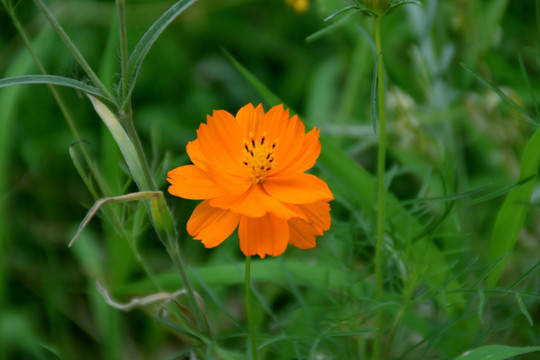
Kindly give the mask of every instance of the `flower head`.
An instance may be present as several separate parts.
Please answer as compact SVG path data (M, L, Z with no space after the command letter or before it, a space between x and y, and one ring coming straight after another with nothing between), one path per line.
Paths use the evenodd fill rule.
M329 203L334 197L325 182L315 176L304 172L313 167L320 153L319 130L314 128L306 134L304 125L296 115L291 117L282 105L275 106L265 113L261 104L255 108L251 103L240 109L235 116L223 110L216 110L197 131L197 139L188 143L186 150L193 164L179 167L168 172L169 192L173 195L188 199L203 200L195 209L187 223L188 233L208 248L219 246L237 227L241 250L247 256L258 255L263 259L266 255L277 256L284 252L288 244L304 249L316 247L315 237L329 229L331 220Z

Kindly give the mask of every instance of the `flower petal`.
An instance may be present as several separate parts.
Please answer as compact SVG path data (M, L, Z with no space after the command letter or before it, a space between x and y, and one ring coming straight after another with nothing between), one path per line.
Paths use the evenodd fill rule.
M316 247L316 235L322 235L322 233L312 225L300 219L295 218L288 221L290 233L289 243L296 247L300 249L308 249Z
M220 244L234 231L238 224L241 216L232 212L210 206L209 201L205 200L196 207L187 223L187 232L197 240L201 240L205 247L210 248L218 246Z
M194 164L201 169L205 171L208 171L207 165L208 161L205 155L201 152L200 148L200 144L197 138L196 140L188 142L186 146L186 150L188 155L193 163Z
M261 206L259 194L256 186L252 186L248 191L241 195L227 195L210 200L211 205L218 208L230 210L236 213L251 217L260 217L266 214L266 209Z
M244 193L251 183L247 169L242 163L244 154L242 153L243 147L243 139L240 126L232 115L225 111L221 110L217 110L210 116L207 117L207 124L202 124L197 131L200 149L208 161L208 168L210 176L217 184L226 189L229 193L238 194Z
M329 201L334 199L333 195L325 182L312 174L299 173L288 177L279 177L267 178L266 182L262 185L269 195L280 201L295 204L307 204L319 201Z
M228 209L237 213L251 217L260 217L268 213L272 213L277 216L284 219L289 219L293 217L299 217L308 220L303 211L297 207L291 204L286 204L268 195L260 185L253 185L248 191L241 195L228 195L217 198L211 200L211 205L217 207L224 209Z
M256 108L250 103L240 108L235 117L238 123L242 129L242 134L246 139L246 140L250 138L250 134L253 134L254 138L259 138L262 134L262 129L260 125L264 116L264 110L261 103Z
M282 219L272 214L268 214L262 217L254 218L243 216L241 217L238 231L241 251L247 256L258 255L263 259L266 255L277 256L282 254L286 249L289 238L289 226L287 220Z
M168 180L171 184L168 190L171 194L182 198L198 200L199 199L207 199L225 195L228 193L220 187L209 177L208 173L193 165L186 165L184 166L178 167L168 172Z
M324 231L329 230L331 222L330 209L330 204L324 201L321 201L310 204L300 204L296 206L306 215L308 222L314 225L320 229Z
M274 172L278 173L283 169L291 165L291 161L299 157L301 153L305 135L305 129L304 125L296 115L292 116L289 120L288 115L288 111L286 111L280 116L276 115L274 121L286 123L281 130L281 132L274 135L278 141L275 151L276 161Z
M278 159L277 163L278 165L276 169L270 176L287 176L304 172L312 168L315 164L317 158L320 156L321 146L319 139L320 130L315 128L314 128L303 137L303 142L301 147L296 147L297 152L290 152L284 157L282 159Z

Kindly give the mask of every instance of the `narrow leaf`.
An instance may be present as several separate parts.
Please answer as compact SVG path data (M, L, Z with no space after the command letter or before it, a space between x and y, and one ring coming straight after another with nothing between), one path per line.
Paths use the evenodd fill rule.
M531 180L512 190L507 196L502 206L497 215L492 234L488 261L492 262L499 258L503 255L512 251L525 220L528 209L527 203L529 202L533 191L540 165L540 129L537 129L526 145L522 157L520 167L520 180L531 178ZM507 259L505 259L488 275L488 286L495 286L502 272Z
M17 85L32 84L46 84L70 87L74 89L110 102L113 102L113 100L103 95L98 89L83 82L62 76L50 75L23 75L0 79L0 88Z
M533 352L540 351L540 346L532 347L514 347L502 345L487 345L466 352L454 360L504 360L514 356L516 356Z
M483 315L485 307L486 300L484 291L482 289L478 289L479 302L478 311L478 315L479 321L482 325L484 323L483 319Z
M152 46L161 34L171 22L192 4L197 0L179 0L159 17L144 34L139 41L130 56L128 64L128 69L130 76L127 89L126 98L121 100L124 102L129 98L134 87L143 61ZM127 79L123 79L123 81L128 81Z
M119 202L134 201L155 199L161 197L161 192L157 191L145 191L113 197L103 198L95 202L79 226L77 232L73 238L68 245L70 248L80 235L83 230L95 214L100 208L104 203Z
M350 5L352 6L348 6L337 11L326 17L323 21L328 21L341 14L351 10L356 10L360 9L358 5Z
M141 162L140 162L134 145L120 123L118 118L108 107L92 96L89 96L94 108L109 130L119 147L131 173L140 191L153 189L152 184L149 184L144 173Z
M533 125L537 125L535 121L534 117L525 110L511 99L502 91L498 88L487 81L463 64L461 64L464 69L483 84L496 93L499 97L524 116L526 122Z
M224 53L231 62L237 69L259 93L265 100L269 105L273 105L282 104L285 108L289 108L281 99L272 92L250 72L241 64L226 50L222 49Z
M515 296L518 303L520 309L523 315L525 316L529 323L531 327L534 325L533 320L523 301L522 297L519 295L517 295Z
M540 268L540 261L537 262L537 263L524 273L517 279L505 289L507 289L509 290L513 288L517 285L527 277L533 272L539 268Z

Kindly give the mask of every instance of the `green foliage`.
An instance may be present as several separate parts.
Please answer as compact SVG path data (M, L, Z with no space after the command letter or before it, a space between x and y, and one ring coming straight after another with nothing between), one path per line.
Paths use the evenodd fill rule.
M186 235L185 224L196 203L167 195L166 171L189 162L184 146L196 136L195 130L215 108L235 111L245 103L286 104L310 127L321 127L322 152L313 172L325 180L337 199L332 202L332 226L312 250L289 249L279 259L252 259L253 307L260 359L371 359L377 330L376 313L383 315L381 359L500 359L538 356L539 311L538 278L539 229L538 184L540 137L538 112L540 61L537 50L540 20L528 2L502 0L436 1L394 1L382 20L382 52L374 54L373 12L356 1L351 7L338 0L312 1L306 14L297 14L282 1L250 1L104 2L1 2L0 17L0 359L119 359L246 358L248 332L243 297L244 268L236 234L215 249L206 249ZM374 73L379 55L384 57L387 124L386 209L383 250L383 296L377 298L374 271L377 206L376 185L377 135L372 128L377 99ZM66 247L75 234L80 237L70 249Z

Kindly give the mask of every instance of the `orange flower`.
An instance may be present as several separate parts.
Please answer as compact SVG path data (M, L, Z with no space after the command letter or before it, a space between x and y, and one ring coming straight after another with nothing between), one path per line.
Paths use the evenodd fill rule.
M237 227L241 250L247 256L258 255L263 259L266 255L277 256L283 253L289 243L301 249L316 247L315 236L321 236L330 226L330 206L328 202L334 198L325 182L313 175L304 172L313 167L320 153L319 130L314 128L306 134L304 125L296 115L291 117L282 105L273 107L266 114L261 104L255 109L251 103L240 109L235 117L224 110L216 110L197 131L197 139L188 143L186 150L193 164L179 167L168 172L169 192L178 197L203 200L195 209L187 224L188 233L209 248L215 247L222 243Z

